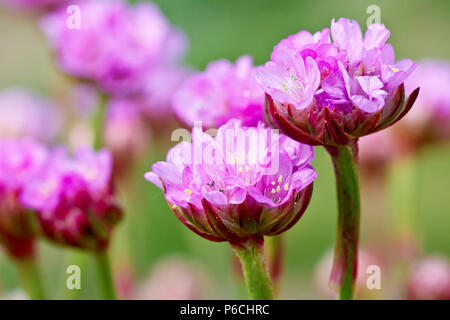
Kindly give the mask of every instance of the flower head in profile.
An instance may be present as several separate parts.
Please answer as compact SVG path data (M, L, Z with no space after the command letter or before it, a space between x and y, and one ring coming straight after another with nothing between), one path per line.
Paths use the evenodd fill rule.
M29 139L0 139L0 241L10 254L17 258L25 257L33 254L35 233L32 227L32 220L33 216L26 205L20 199L24 191L25 186L41 171L47 161L48 153L45 147Z
M403 83L414 69L415 65L410 59L395 61L393 47L385 42L391 33L381 24L371 24L363 37L358 22L341 18L336 22L332 20L331 31L326 29L313 35L306 31L302 31L283 40L275 47L269 62L258 70L256 77L266 95L267 102L266 106L270 121L294 139L313 145L344 145L357 138L378 131L395 123L408 112L418 94L418 90L414 91L405 104Z
M259 87L254 78L255 72L251 56L242 56L234 64L226 60L221 60L215 61L209 64L204 72L195 73L186 80L181 87L174 95L173 103L174 111L181 121L192 127L196 121L201 121L206 128L217 128L233 118L240 119L244 125L251 126L256 126L258 122L263 120L264 113L264 93Z
M36 94L20 88L8 88L0 91L0 137L27 137L44 142L55 142L63 124L63 117L53 102Z
M235 244L253 237L279 234L287 230L295 224L306 209L312 193L312 183L317 174L310 164L313 157L312 147L298 143L284 136L280 136L276 130L266 128L261 124L257 127L244 127L239 120L232 120L219 128L216 138L204 133L198 128L194 128L192 134L192 143L182 142L170 150L167 156L167 161L154 163L152 171L145 175L146 179L163 189L165 197L174 213L189 228L204 238L214 241L228 241Z
M154 68L178 59L185 50L186 44L185 36L178 30L172 27L156 5L145 3L130 6L123 0L100 1L94 0L82 0L76 3L80 7L81 19L80 28L67 28L68 15L64 7L43 17L41 26L56 54L57 64L63 71L72 76L96 83L102 89L111 94L128 94L138 89L145 75Z
M21 202L38 212L39 227L44 236L57 243L92 250L101 250L107 246L113 229L121 217L121 211L114 197L111 180L112 158L108 151L102 150L97 153L87 148L83 148L76 151L73 157L69 156L66 151L62 149L56 150L47 164L48 168L27 183L21 197Z

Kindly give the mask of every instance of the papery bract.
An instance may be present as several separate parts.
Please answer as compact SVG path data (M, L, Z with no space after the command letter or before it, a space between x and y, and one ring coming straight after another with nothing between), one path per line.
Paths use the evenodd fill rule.
M255 71L251 56L242 56L233 64L226 60L219 60L210 63L204 72L199 72L195 73L187 79L176 93L173 100L174 110L177 116L187 125L193 126L196 121L201 121L206 128L217 128L233 118L240 119L244 125L252 126L256 126L258 122L263 120L264 93L258 86L254 78Z
M228 241L235 245L249 238L280 234L294 225L306 209L312 193L312 182L316 177L316 173L310 164L313 157L313 152L310 146L300 144L284 136L279 136L276 130L267 129L261 124L256 128L242 126L239 120L232 120L218 129L218 135L214 138L195 127L192 134L192 143L183 142L171 149L167 156L167 161L155 163L152 167L152 171L145 175L146 179L163 189L167 200L171 208L180 220L189 228L206 239L214 241Z

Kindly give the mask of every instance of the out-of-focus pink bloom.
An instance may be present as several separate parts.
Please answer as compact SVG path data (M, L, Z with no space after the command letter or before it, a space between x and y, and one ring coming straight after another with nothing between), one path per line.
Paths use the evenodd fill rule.
M199 72L194 74L186 80L178 91L174 94L174 110L179 119L188 125L193 126L195 121L201 121L204 127L209 128L217 128L233 118L240 119L244 125L252 126L256 126L258 122L263 120L264 114L264 93L258 86L254 78L255 72L251 56L242 56L233 64L226 60L220 60L210 63L204 72Z
M365 172L370 173L378 174L385 169L391 162L395 156L397 149L396 138L392 130L388 129L374 134L362 137L359 141L358 149L359 163L360 166Z
M48 10L68 2L66 1L68 0L0 0L0 2L4 3L7 5L23 9L42 10Z
M63 120L61 113L52 102L42 97L23 89L15 88L0 90L0 137L28 137L45 142L54 142L61 130Z
M420 261L411 268L407 285L407 290L406 294L408 299L433 300L450 300L450 263L447 258L439 256L431 256Z
M269 62L258 70L256 77L266 94L267 104L267 112L272 123L294 139L313 145L344 145L357 138L383 129L395 123L409 111L419 91L415 90L405 104L403 82L414 70L415 64L408 60L395 61L393 47L385 43L390 33L382 24L371 24L364 37L357 22L341 18L336 22L332 21L331 29L332 43L329 36L331 30L327 29L312 35L304 30L283 40L275 47Z
M149 144L150 138L150 133L149 128L143 120L142 115L141 106L131 99L113 99L108 105L105 125L104 140L105 144L112 154L114 159L114 176L122 174L137 157L145 152Z
M355 295L360 299L371 299L383 297L386 282L385 278L387 275L384 268L385 264L384 260L374 251L366 249L360 249L358 256L358 266L355 289ZM320 296L329 299L337 299L338 295L335 290L330 287L330 276L333 264L333 251L329 250L324 255L316 266L316 270L314 278L316 289ZM373 266L380 268L380 289L369 289L368 284L369 277L374 274Z
M43 235L56 243L93 250L101 250L108 245L112 230L121 218L121 211L114 198L111 178L112 166L112 157L108 151L102 150L96 153L87 147L76 151L73 157L69 157L63 149L58 150L52 155L47 168L39 175L27 183L21 195L21 202L38 212L39 226Z
M0 139L0 241L7 250L13 257L18 258L28 257L33 254L35 233L32 227L32 222L33 214L29 211L29 207L20 200L26 186L42 169L48 157L47 151L42 145L27 139Z
M405 117L405 121L402 121L402 127L407 131L407 136L412 136L419 140L426 141L445 140L450 139L450 61L428 60L420 62L418 67L406 81L405 86L407 92L411 92L415 86L421 86L421 93L418 98L414 109Z
M172 27L156 5L149 3L145 3L129 6L122 0L101 1L93 0L81 0L76 3L81 9L81 21L80 28L67 28L68 15L64 7L42 18L42 28L55 52L58 65L63 71L75 77L95 82L102 89L112 94L129 94L139 88L145 76L150 70L166 63L171 63L184 53L186 46L186 39L180 31Z
M147 76L140 93L137 97L137 100L141 105L143 113L153 124L157 125L159 121L166 121L172 117L174 117L174 112L172 102L172 98L182 83L187 77L189 73L187 69L177 66L164 66L150 72Z
M232 120L220 127L215 138L194 127L192 134L192 143L182 142L169 151L166 162L157 162L152 167L152 172L146 173L145 178L164 190L166 198L171 208L180 220L190 229L204 238L214 241L227 241L237 244L250 238L266 235L277 235L291 228L305 211L312 193L312 184L317 174L310 164L313 157L312 147L298 143L284 136L280 136L276 130L266 128L261 124L257 127L242 127L240 120Z
M138 288L135 298L143 300L190 300L205 299L207 296L208 286L208 280L205 275L205 271L198 265L184 258L171 257L163 259L156 264L147 280Z

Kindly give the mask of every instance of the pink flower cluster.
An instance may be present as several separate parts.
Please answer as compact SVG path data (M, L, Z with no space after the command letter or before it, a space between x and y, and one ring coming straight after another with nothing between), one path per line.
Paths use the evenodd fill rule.
M275 47L271 57L271 61L259 69L256 78L268 96L271 121L293 137L314 145L319 144L331 145L346 144L350 140L379 130L399 120L409 109L413 101L403 106L402 94L403 90L402 84L415 68L415 64L407 59L395 62L394 51L391 45L386 43L390 33L382 24L371 24L364 36L357 22L342 18L337 21L332 20L331 29L325 29L313 35L306 31L302 31L283 40Z
M182 142L170 150L167 156L167 161L153 164L152 171L145 175L146 179L164 190L166 198L175 214L185 225L198 234L212 241L229 241L235 243L255 236L276 235L292 227L302 215L308 205L312 192L312 183L317 175L310 164L313 157L312 147L298 143L267 128L261 124L257 127L242 127L240 120L232 120L219 128L215 138L194 127L192 135L192 143Z
M97 153L90 149L79 149L71 158L65 149L59 148L51 152L38 143L25 139L0 139L0 239L8 250L14 255L30 253L31 249L23 253L23 246L16 248L21 244L21 240L30 242L29 247L32 247L33 239L38 235L42 235L55 242L71 246L94 250L99 250L107 246L112 229L121 217L121 211L115 200L111 181L112 159L108 151L102 150Z
M92 0L81 0L76 3L80 9L80 25L69 28L67 24L70 16L63 7L49 14L42 19L41 26L55 52L58 65L63 71L75 77L94 82L106 92L117 95L129 94L134 91L139 90L148 73L164 64L169 64L176 60L184 53L186 45L184 34L172 27L164 16L156 6L150 3L144 3L130 6L123 0L100 1Z
M174 95L173 104L174 110L177 116L186 124L193 127L195 122L200 120L205 128L217 128L233 118L240 119L244 125L251 126L255 126L264 119L264 93L259 87L254 78L255 73L251 56L242 56L233 64L226 60L221 60L210 63L204 72L197 72L187 79Z

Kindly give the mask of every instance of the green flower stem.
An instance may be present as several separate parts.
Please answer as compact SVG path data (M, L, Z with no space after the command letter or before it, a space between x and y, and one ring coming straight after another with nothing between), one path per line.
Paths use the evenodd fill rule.
M360 200L357 161L357 140L354 143L348 146L326 147L332 158L335 171L337 192L338 210L338 217L337 238L335 248L334 261L331 276L331 283L339 288L339 295L341 300L348 300L353 299L354 287L354 283L356 275L359 235L360 213Z
M98 274L98 278L103 300L116 300L116 294L112 274L110 265L107 250L102 250L104 251L99 251L95 253L95 257L97 266Z
M106 106L108 102L108 97L105 93L101 93L100 98L99 105L93 117L92 122L93 120L92 126L93 124L94 134L93 147L95 150L99 150L103 145L103 138L104 126L106 111Z
M247 287L252 300L273 300L274 296L270 278L263 251L264 239L262 238L252 238L243 243L237 244L232 244L232 248L239 259L241 263Z
M17 269L18 271L21 284L31 300L45 300L45 296L36 260L34 257L27 257L27 258L16 260Z

